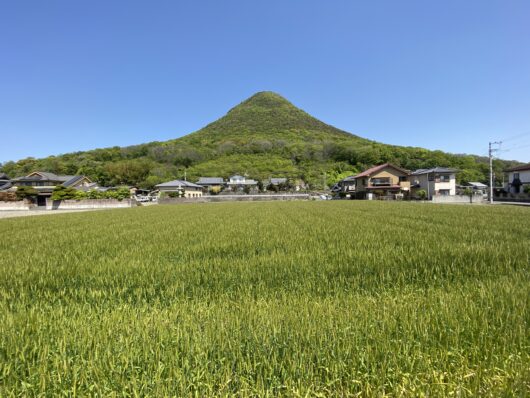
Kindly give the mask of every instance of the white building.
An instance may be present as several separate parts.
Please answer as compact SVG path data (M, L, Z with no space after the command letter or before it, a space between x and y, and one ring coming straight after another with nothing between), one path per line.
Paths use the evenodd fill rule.
M424 189L427 193L427 197L430 201L435 196L452 196L456 195L456 170L447 168L436 167L429 169L420 169L411 173L410 178L412 187L416 189Z
M505 188L508 192L516 194L519 193L523 193L525 186L530 186L530 163L524 165L515 167L505 170L508 175L508 179L507 184Z
M228 182L227 183L228 188L233 191L241 191L248 187L248 189L251 189L256 188L258 182L252 179L247 179L246 177L239 175L235 175L230 177Z

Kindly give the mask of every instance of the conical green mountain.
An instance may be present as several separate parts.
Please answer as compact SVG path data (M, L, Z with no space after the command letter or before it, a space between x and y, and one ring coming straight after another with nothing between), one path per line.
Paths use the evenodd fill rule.
M278 94L271 92L259 92L230 110L225 116L203 128L200 132L205 133L228 134L234 133L238 134L259 133L265 133L276 134L288 131L298 131L303 133L321 135L329 134L343 137L345 135L350 136L352 135L324 123L303 111Z
M35 170L49 171L60 174L84 174L104 185L126 184L149 188L161 182L186 176L192 181L201 176L214 176L226 178L233 174L247 174L250 178L261 179L284 176L294 180L301 180L312 188L321 188L325 185L330 185L342 178L379 163L392 162L405 168L412 169L440 166L459 168L459 181L487 181L488 165L486 159L470 155L457 155L417 148L395 146L374 142L338 129L317 119L300 109L278 94L271 92L259 92L233 108L224 116L196 132L180 138L164 142L154 142L128 147L115 147L37 159L30 158L3 164L0 171L12 176L23 175ZM495 165L498 176L502 176L502 169L518 163L496 160Z

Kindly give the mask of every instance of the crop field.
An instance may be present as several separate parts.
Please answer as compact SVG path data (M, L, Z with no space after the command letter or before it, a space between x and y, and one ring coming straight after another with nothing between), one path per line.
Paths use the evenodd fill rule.
M340 201L200 204L164 206L0 220L0 396L202 397L209 396L338 396L530 396L530 208Z

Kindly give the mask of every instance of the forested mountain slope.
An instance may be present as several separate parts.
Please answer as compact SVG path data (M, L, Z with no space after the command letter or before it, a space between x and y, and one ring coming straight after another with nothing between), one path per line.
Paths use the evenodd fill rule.
M321 188L325 183L329 185L346 176L378 163L391 162L408 169L424 168L438 166L453 167L460 170L458 178L460 182L473 181L487 181L488 164L486 158L469 155L458 155L412 147L394 146L375 142L346 132L324 123L301 110L279 95L271 92L259 92L230 110L226 115L198 131L177 139L163 142L154 142L126 147L115 147L67 154L39 159L30 158L3 164L0 171L14 177L36 170L50 171L59 174L84 174L105 185L126 184L149 188L160 182L183 177L185 172L188 179L193 181L200 176L217 176L226 178L233 174L245 174L252 178L261 179L277 176L286 176L294 180L304 180L310 187ZM518 163L509 161L496 160L494 166L498 177L502 179L502 170Z

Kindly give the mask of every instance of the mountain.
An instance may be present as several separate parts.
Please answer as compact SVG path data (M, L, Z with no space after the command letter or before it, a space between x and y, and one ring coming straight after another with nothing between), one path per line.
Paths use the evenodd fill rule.
M488 165L486 158L469 155L458 155L412 147L404 147L383 144L354 135L324 123L298 108L281 96L272 92L259 92L228 111L226 115L195 132L180 138L163 142L154 142L126 147L114 147L67 154L39 159L30 158L3 164L0 171L12 176L19 176L35 170L41 170L62 174L84 174L106 185L130 184L148 188L158 183L186 175L192 181L201 176L227 177L233 174L244 174L256 179L283 176L296 180L302 180L312 187L319 188L378 163L391 162L408 169L427 168L436 166L453 167L460 170L459 181L487 181ZM497 176L502 177L502 170L519 162L496 160L494 164Z

